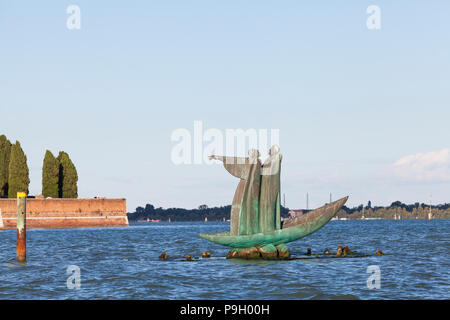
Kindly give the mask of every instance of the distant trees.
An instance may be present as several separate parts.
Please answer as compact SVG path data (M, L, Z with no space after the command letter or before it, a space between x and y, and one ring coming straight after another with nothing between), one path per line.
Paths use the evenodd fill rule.
M59 198L78 198L78 193L77 184L78 178L77 171L68 154L61 150L57 158L48 150L47 150L44 157L42 173L42 193L44 197Z
M195 209L171 208L165 209L160 207L156 209L152 204L148 204L144 207L137 207L135 212L127 213L129 221L143 221L147 219L152 219L166 221L170 220L173 221L203 221L206 216L209 221L221 221L224 219L228 220L230 217L231 205L218 207L209 207L206 205L202 205ZM281 206L282 216L287 217L289 209Z
M78 198L78 193L77 184L78 178L77 171L73 163L66 152L61 151L56 159L59 161L59 198Z
M388 207L377 206L369 208L371 204L369 200L368 206L364 208L367 210L371 209L371 211L375 216L380 218L383 217L392 218L393 214L397 214L399 211L403 211L417 217L424 210L428 210L430 206L429 204L421 203L417 202L413 204L408 205L398 201L392 202ZM436 210L442 213L442 217L450 217L450 212L446 213L450 208L450 203L445 203L443 204L437 204L431 206L432 210ZM342 211L349 216L353 215L357 215L362 213L362 204L361 206L350 208L343 206Z
M15 198L18 192L24 192L28 194L28 189L30 181L29 176L29 171L27 163L27 159L21 147L20 143L18 141L13 145L11 147L10 158L8 170L8 198Z
M59 187L60 173L60 163L49 150L47 150L44 157L42 173L42 193L45 198L49 197L54 198L58 198L60 193Z
M27 163L27 158L18 141L14 144L9 141L5 135L0 135L0 197L16 198L18 192L29 192L29 171ZM78 198L78 190L77 186L78 178L77 171L68 154L62 150L56 159L48 149L44 156L42 172L42 193L44 197L61 198Z
M9 167L11 148L11 143L5 135L1 135L0 138L0 197L8 197L8 187L9 171Z

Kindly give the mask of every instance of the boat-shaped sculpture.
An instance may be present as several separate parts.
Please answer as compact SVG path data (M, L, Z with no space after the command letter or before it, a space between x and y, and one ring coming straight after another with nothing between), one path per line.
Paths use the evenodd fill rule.
M240 179L232 203L230 215L230 232L207 234L199 234L200 237L218 244L231 247L231 251L227 254L227 258L246 258L286 259L290 257L289 248L284 244L302 238L316 231L325 225L329 220L333 218L346 202L348 197L343 198L300 216L281 221L280 184L280 172L282 156L279 152L279 147L275 145L270 148L268 159L262 164L260 160L258 150L253 149L249 150L249 157L240 157L210 156L210 159L222 161L226 170L235 177Z
M206 234L202 233L198 235L202 238L221 245L237 248L262 247L271 244L274 246L294 241L309 235L318 230L334 217L338 211L342 208L349 197L345 197L341 199L304 214L300 216L285 220L282 225L281 229L266 233L259 233L247 235L231 235L230 232L225 232Z

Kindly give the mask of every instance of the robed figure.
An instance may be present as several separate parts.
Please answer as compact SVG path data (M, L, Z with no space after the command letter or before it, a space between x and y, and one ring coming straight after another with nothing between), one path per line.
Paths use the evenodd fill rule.
M259 205L259 232L264 233L280 229L281 217L280 213L281 209L280 182L280 176L282 155L279 152L280 148L276 144L269 149L269 157L263 164L261 172L261 179Z
M247 235L254 234L259 232L259 205L261 162L259 159L259 151L252 149L249 152L249 157L238 157L212 156L208 158L222 161L225 168L232 175L240 179L239 183L234 196L232 204L230 222L230 235Z

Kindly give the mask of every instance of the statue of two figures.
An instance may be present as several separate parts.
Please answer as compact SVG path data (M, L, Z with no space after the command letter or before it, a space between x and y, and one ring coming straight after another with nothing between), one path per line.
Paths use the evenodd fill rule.
M240 179L239 183L234 196L232 204L230 222L230 236L238 236L272 232L281 228L281 217L280 174L282 155L279 153L280 149L276 144L270 148L268 159L262 165L259 151L254 149L249 150L249 157L229 157L212 155L208 158L222 161L225 168L232 175ZM286 245L280 244L276 246L272 244L268 244L263 246L251 246L247 248L233 248L226 257L229 258L257 258L262 257L268 259L282 259L289 258L289 251Z

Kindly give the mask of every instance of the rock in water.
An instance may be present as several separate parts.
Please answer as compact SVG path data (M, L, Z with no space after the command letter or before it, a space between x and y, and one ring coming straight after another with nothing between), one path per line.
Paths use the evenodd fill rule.
M252 248L234 248L230 250L226 257L228 259L232 258L249 259L255 259L260 258L260 254L259 250L255 247L250 247Z
M348 246L345 246L343 249L343 251L345 255L350 254L354 254L354 252L350 250Z
M167 256L166 252L163 252L159 257L160 260L167 260L168 258L168 254Z
M276 247L272 244L271 244L260 247L257 248L260 254L263 259L277 259L278 252Z
M285 259L289 259L290 257L290 252L288 247L284 244L281 244L276 246L278 254L278 259L284 260Z
M234 248L230 250L226 257L228 259L232 258L249 259L256 259L279 260L284 260L290 258L290 253L288 248L286 245L282 244L275 246L273 244L269 244L261 247L241 248Z

